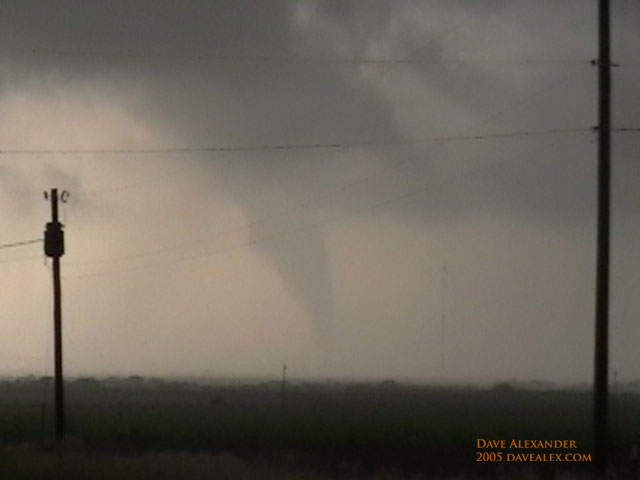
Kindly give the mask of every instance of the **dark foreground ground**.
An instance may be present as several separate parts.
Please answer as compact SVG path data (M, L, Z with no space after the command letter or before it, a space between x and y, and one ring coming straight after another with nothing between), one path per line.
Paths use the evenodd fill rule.
M514 456L523 453L591 454L591 393L580 391L558 390L522 390L503 385L492 388L441 388L391 383L288 383L284 397L279 382L244 384L203 384L140 379L76 380L67 385L68 438L62 445L53 441L52 387L48 379L25 378L0 383L0 470L3 478L187 479L196 478L301 479L352 478L356 479L450 478L586 478L592 465L587 459L573 462L543 462ZM640 438L640 397L633 393L618 394L612 403L613 434L612 457L619 478L634 478L630 446ZM577 447L568 449L505 448L478 448L478 439L505 440L510 447L512 440L572 440Z

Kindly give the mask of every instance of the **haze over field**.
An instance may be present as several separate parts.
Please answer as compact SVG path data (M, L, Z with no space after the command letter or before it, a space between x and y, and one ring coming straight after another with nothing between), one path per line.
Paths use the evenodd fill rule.
M65 368L70 374L215 375L277 375L285 362L292 376L404 378L453 382L539 379L560 382L590 382L593 360L596 165L596 70L590 61L597 56L596 1L463 0L270 0L55 2L29 0L0 2L0 210L3 222L0 244L39 238L50 213L42 192L52 187L71 192L61 218L66 227L67 254L62 258ZM620 380L639 379L640 295L639 134L618 131L613 138L612 367ZM2 303L1 372L48 375L52 370L51 274L43 263L42 246L36 245L0 250ZM640 128L640 27L640 5L620 0L613 2L614 128Z

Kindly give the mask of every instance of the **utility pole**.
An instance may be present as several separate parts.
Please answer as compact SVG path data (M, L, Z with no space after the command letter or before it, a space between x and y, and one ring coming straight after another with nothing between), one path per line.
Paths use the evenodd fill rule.
M594 413L595 461L596 473L603 478L607 470L608 434L608 367L609 293L610 235L610 185L611 167L610 163L611 141L611 102L610 13L609 0L599 0L599 38L598 81L599 89L598 112L598 194L596 284L595 360L594 379Z
M447 317L447 266L445 262L442 267L442 279L441 277L442 296L441 300L442 304L441 309L441 320L440 343L440 381L444 383L445 377L444 378L445 364L445 329Z
M55 351L54 355L55 365L55 415L56 435L59 439L63 437L65 432L64 386L63 382L62 353L62 318L60 264L60 258L64 253L64 236L63 225L59 222L58 209L58 189L52 188L49 195L45 194L45 198L51 201L51 221L46 224L44 248L47 256L53 259L53 287L54 303L53 307L54 325L54 341ZM63 192L61 201L65 201L67 192Z

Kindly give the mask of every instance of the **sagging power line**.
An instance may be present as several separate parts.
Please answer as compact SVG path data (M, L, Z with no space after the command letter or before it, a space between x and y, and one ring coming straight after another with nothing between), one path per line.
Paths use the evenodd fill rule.
M594 127L577 127L571 128L536 130L529 130L468 135L438 136L400 140L392 140L376 142L339 142L317 143L223 146L206 146L131 148L60 149L0 149L0 155L128 155L179 154L214 152L212 153L270 151L331 149L370 148L441 142L494 139L527 136L543 136L582 132L592 130Z
M0 244L0 249L4 249L13 248L30 245L42 242L44 238L40 238L36 239L28 240L16 242L4 244Z
M258 56L225 54L191 53L176 54L160 52L138 51L46 49L6 49L0 49L0 55L27 55L57 57L113 59L118 60L180 60L211 63L247 63L289 65L318 63L323 64L362 65L397 65L426 64L430 65L451 64L484 64L502 66L552 65L566 65L587 64L591 60L575 58L523 58L517 59L501 58L489 59L467 58L418 58L414 56L404 57L388 57L346 56L340 57L297 55L264 55Z

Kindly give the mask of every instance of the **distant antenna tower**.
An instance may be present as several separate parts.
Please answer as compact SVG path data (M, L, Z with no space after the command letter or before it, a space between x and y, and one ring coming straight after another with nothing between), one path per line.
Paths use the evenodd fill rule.
M441 286L442 290L441 295L441 320L440 343L440 381L444 380L445 356L445 331L447 316L447 266L445 262L442 267L442 273Z
M611 401L611 433L610 438L614 446L618 439L618 429L619 425L618 408L618 374L617 370L613 370L613 379Z
M283 364L282 369L281 393L281 405L284 412L286 401L286 372L287 368L286 364Z

